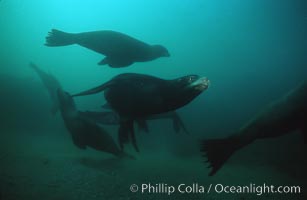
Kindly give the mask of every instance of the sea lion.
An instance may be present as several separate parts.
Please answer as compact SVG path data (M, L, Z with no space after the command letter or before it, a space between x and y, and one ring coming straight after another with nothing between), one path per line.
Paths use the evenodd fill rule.
M156 59L160 57L169 57L170 55L168 51L164 46L160 45L150 45L136 39L125 34L114 31L107 30L101 31L86 32L80 33L68 33L64 32L54 29L53 28L47 37L45 45L50 47L71 45L76 44L92 50L98 53L105 55L106 57L97 64L102 65L108 65L115 68L123 67L127 67L135 62L143 62L150 61Z
M127 142L131 138L134 147L138 152L133 126L133 121L140 119L145 119L150 116L168 112L175 110L187 104L209 87L209 79L195 75L189 75L171 80L167 80L147 75L132 73L124 73L116 76L109 81L99 86L89 90L73 95L75 97L98 93L103 90L105 98L110 106L120 117L120 126L118 131L119 135L119 143L122 150L123 148L123 144Z
M60 83L59 82L52 74L48 73L47 73L38 67L38 66L31 62L29 65L33 70L37 73L41 80L48 92L52 103L51 112L52 114L56 114L59 109L59 104L57 94L57 89L62 88Z
M95 123L88 119L81 116L76 108L75 104L71 95L61 89L57 90L61 114L67 129L70 133L74 144L81 149L86 149L86 147L90 147L96 150L104 152L110 153L118 157L127 157L134 158L127 154L120 149L116 144L111 136L101 127L100 127Z
M31 62L29 65L38 75L43 83L49 94L52 104L51 112L54 114L58 111L59 107L59 103L57 95L57 90L62 87L56 77L51 74L46 72L41 69L35 64ZM120 120L119 115L112 111L99 112L89 111L79 111L79 113L82 117L86 117L90 120L92 120L96 123L104 125L120 125ZM147 124L145 120L169 119L173 120L173 126L174 130L178 133L182 129L185 133L189 133L188 132L183 123L179 115L175 112L163 113L165 114L155 115L151 116L146 119L142 120L140 119L136 121L136 122L140 129L146 132L149 132ZM104 105L103 108L110 109L109 105Z
M234 152L248 145L258 139L262 139L276 137L286 134L291 133L296 130L300 130L303 133L305 144L307 140L307 81L304 81L303 83L286 95L274 102L270 104L253 118L244 126L237 131L236 133L225 139L206 139L201 142L201 151L208 160L212 169L209 175L214 175L230 157Z

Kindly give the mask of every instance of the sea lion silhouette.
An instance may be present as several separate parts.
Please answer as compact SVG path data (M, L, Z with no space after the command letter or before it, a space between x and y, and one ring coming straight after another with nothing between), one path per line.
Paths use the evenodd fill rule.
M125 34L114 31L109 30L88 32L78 33L67 33L53 28L47 37L45 45L50 47L71 45L76 44L92 50L98 53L105 55L106 57L97 64L102 65L108 65L115 68L123 67L127 67L135 62L144 62L153 60L162 57L169 57L170 55L168 51L164 46L160 45L150 45L132 37Z
M87 119L80 115L71 96L71 95L59 88L57 91L59 102L61 114L65 125L71 136L74 144L81 149L86 149L86 147L90 147L98 151L110 153L118 157L128 157L134 159L134 157L127 154L117 146L113 139L107 132L107 131L102 128L92 121Z
M270 104L253 118L244 126L235 133L227 138L221 139L206 139L201 142L201 151L208 160L212 169L209 174L210 176L215 174L231 156L234 152L251 143L258 139L262 139L276 137L290 133L296 130L300 130L302 133L304 138L304 142L307 143L307 81L304 82L284 96Z
M128 142L130 137L137 152L138 148L134 133L133 122L139 119L145 119L153 115L160 114L173 111L187 104L208 88L209 82L207 78L194 75L190 75L170 80L167 80L147 75L131 73L124 73L116 76L109 81L95 88L73 95L74 97L88 95L97 93L104 90L104 95L109 105L120 117L120 126L118 131L120 147L123 149L123 144Z
M32 62L28 65L37 73L42 82L49 94L52 104L51 112L54 114L59 110L59 103L57 91L58 89L62 88L60 83L55 76L54 77L51 73L47 73ZM95 123L103 125L120 125L120 118L116 112L112 111L78 111L80 116L87 118ZM184 124L179 115L175 112L165 113L151 116L145 119L137 119L136 123L141 131L149 132L148 126L146 120L172 119L174 131L178 133L181 129L188 134L188 132ZM104 105L104 108L110 109L109 105Z

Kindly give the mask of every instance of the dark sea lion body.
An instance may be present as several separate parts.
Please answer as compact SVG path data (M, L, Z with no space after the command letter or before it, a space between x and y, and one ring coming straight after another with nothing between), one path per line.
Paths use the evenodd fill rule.
M209 160L207 161L211 164L212 170L209 175L213 175L218 171L234 152L258 139L271 138L280 136L286 134L292 133L297 130L301 131L303 135L305 143L307 142L307 81L304 81L303 83L286 95L276 101L273 102L265 108L234 134L227 138L223 139L219 139L203 140L201 150Z
M150 45L136 39L125 34L114 31L107 30L103 31L98 31L79 33L74 34L70 33L66 33L55 29L53 29L46 38L46 46L62 46L76 44L87 48L106 56L102 61L97 64L103 65L107 64L111 67L125 67L130 65L136 62L143 62L150 61L156 59L160 57L169 57L169 54L166 48L161 45Z
M120 117L119 142L122 148L125 141L126 143L130 136L133 144L137 151L137 148L133 128L133 121L140 119L145 119L150 116L168 112L175 110L187 104L200 94L203 91L208 88L208 79L199 77L195 75L187 76L171 80L165 80L152 76L140 74L126 73L128 74L122 74L115 77L109 81L97 87L75 95L73 96L80 96L92 94L104 91L104 95L109 105Z
M123 152L116 144L111 136L101 127L92 121L87 119L80 115L78 110L76 109L75 104L71 96L67 93L60 89L58 91L58 96L60 104L60 109L63 120L67 129L70 133L74 144L78 147L82 149L86 149L86 147L90 147L96 150L104 152L110 153L118 157L129 156Z

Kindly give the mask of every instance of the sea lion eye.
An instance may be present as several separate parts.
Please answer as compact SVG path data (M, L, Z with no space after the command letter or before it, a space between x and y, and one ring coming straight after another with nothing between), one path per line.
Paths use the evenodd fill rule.
M190 76L188 80L189 83L193 82L195 79L195 77L194 76Z

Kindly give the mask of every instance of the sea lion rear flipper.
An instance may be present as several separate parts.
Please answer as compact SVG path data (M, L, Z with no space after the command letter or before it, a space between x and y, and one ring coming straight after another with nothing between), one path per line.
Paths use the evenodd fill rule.
M75 43L76 43L76 39L75 34L63 32L56 29L52 29L48 34L47 38L46 36L46 41L45 45L50 47L59 46L64 46L71 45Z
M111 85L112 85L112 81L109 81L101 85L96 87L82 92L72 95L72 97L80 96L84 96L92 94L95 94L99 92L104 90Z
M208 168L212 168L210 174L209 172L209 176L213 175L218 171L237 149L237 141L231 138L226 138L224 139L210 139L201 141L201 147L200 151L204 154L202 156L207 158L206 162L210 163Z

